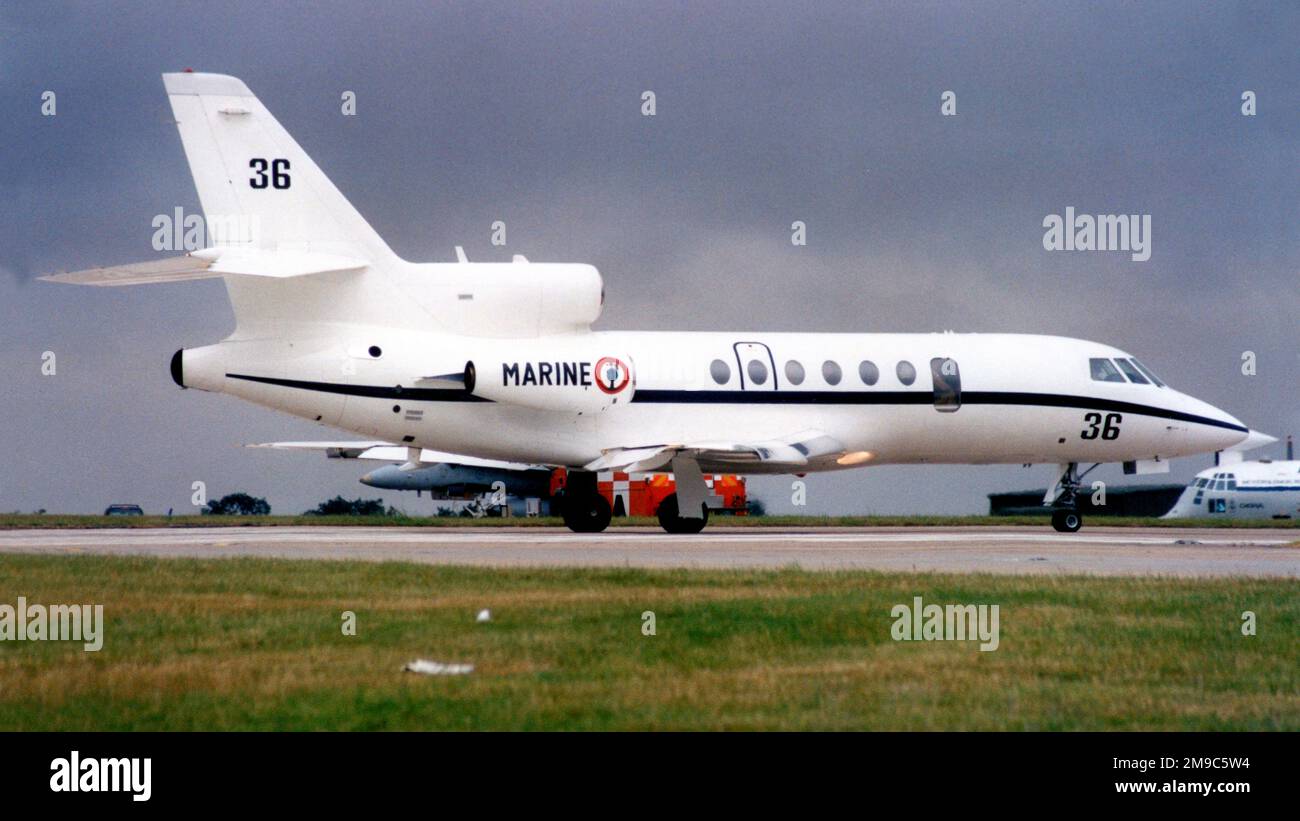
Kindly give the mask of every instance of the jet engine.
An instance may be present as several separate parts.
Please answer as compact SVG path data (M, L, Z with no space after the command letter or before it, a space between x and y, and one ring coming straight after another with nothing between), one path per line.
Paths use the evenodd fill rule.
M549 335L587 332L600 314L604 299L603 281L597 269L589 265L517 262L513 263L438 264L401 269L394 275L402 278L404 290L451 334L483 338L537 338Z

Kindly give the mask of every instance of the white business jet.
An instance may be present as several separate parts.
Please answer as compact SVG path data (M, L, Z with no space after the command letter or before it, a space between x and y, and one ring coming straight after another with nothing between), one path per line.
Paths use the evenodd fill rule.
M1130 472L1165 472L1169 458L1225 449L1247 438L1248 428L1226 412L1167 386L1132 355L1108 345L1063 337L998 334L859 334L736 332L593 332L605 296L597 269L583 264L481 263L416 264L398 258L247 87L233 76L187 72L162 75L205 215L211 246L182 256L48 277L59 282L122 285L221 277L237 318L233 334L216 344L176 352L170 372L180 386L220 392L407 449L416 465L423 449L571 469L563 517L575 532L599 532L610 522L610 506L595 490L596 471L673 472L678 492L659 507L661 525L672 534L702 530L712 501L704 473L801 474L883 464L1053 464L1054 480L1048 494L1056 530L1075 531L1082 524L1074 502L1082 477L1099 463L1122 462Z

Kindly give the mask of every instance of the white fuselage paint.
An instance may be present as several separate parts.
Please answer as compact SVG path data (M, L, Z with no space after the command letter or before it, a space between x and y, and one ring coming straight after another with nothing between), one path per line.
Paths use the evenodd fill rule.
M1107 345L1061 337L1002 334L909 334L588 332L507 340L387 327L331 324L327 333L291 337L231 340L184 353L185 385L225 393L371 438L488 458L578 467L597 459L604 449L714 441L759 442L810 429L835 438L844 449L799 467L755 465L744 472L811 472L874 464L1114 462L1159 459L1220 450L1245 439L1247 427L1221 410L1168 387L1092 380L1088 358L1128 356ZM507 401L463 401L463 391L442 387L433 399L416 382L423 377L461 372L467 362L513 350L520 362L545 360L549 349L584 350L592 361L607 354L627 358L633 372L631 401L581 413L521 406ZM956 412L942 412L933 405L932 358L952 359L959 369L962 403ZM1119 414L1113 440L1094 434L1089 414ZM763 360L769 375L762 386L741 376L753 358ZM863 359L876 364L880 379L869 387L858 376ZM731 377L721 386L710 376L714 359L726 363ZM790 360L801 363L806 378L792 385L784 373ZM902 360L915 366L915 382L903 385L896 370ZM822 372L826 361L837 363L843 378L829 385ZM377 359L364 353L374 346L383 352ZM424 411L418 420L410 419L409 409ZM490 371L479 380L502 379Z

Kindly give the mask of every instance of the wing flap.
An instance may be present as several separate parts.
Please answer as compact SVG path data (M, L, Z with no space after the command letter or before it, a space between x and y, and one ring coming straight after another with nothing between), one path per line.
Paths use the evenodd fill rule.
M811 459L845 452L841 442L819 431L803 431L786 437L749 443L738 442L708 441L606 449L599 458L586 465L586 469L595 471L620 470L631 472L651 472L661 469L679 455L688 455L700 462L739 469L760 464L767 466L787 466L794 470L808 465Z

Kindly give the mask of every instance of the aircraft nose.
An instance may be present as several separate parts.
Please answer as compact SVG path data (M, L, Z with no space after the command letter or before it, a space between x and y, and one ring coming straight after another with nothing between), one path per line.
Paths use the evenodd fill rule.
M1203 421L1194 425L1199 442L1207 450L1221 450L1238 444L1246 440L1249 434L1249 428L1238 419L1225 411L1207 402L1184 394L1182 403L1186 412Z
M369 486L374 486L374 472L369 472L360 477L359 481L363 484Z

